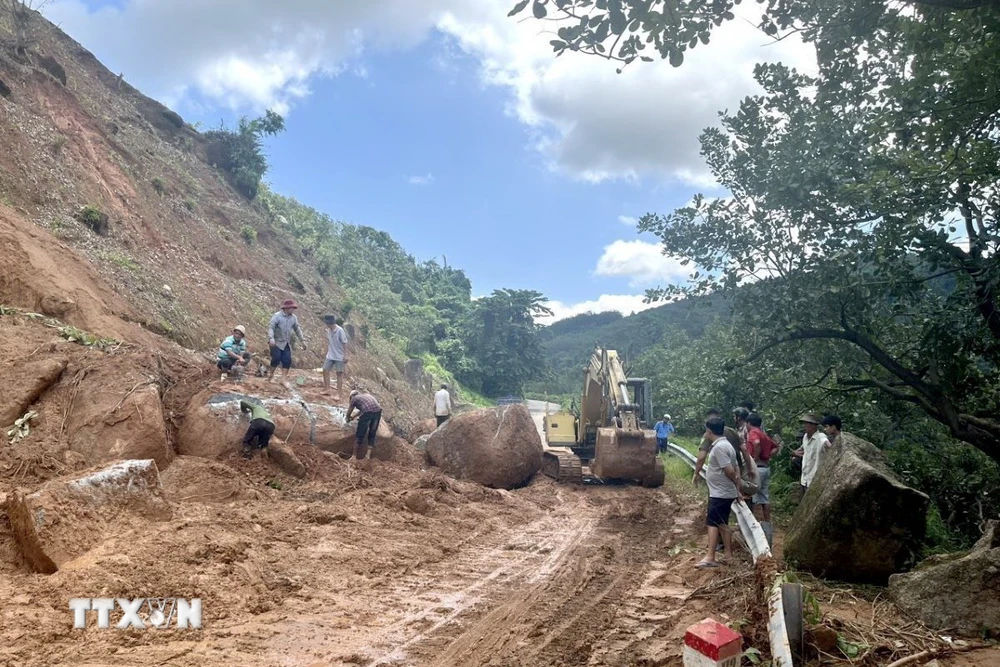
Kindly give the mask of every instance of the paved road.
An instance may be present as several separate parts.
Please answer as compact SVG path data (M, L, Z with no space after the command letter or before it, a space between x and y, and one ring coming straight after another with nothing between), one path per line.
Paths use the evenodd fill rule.
M535 400L526 400L525 403L531 413L544 445L545 437L543 427L543 418L546 413L546 408L548 409L548 413L551 414L560 410L560 405L554 403Z

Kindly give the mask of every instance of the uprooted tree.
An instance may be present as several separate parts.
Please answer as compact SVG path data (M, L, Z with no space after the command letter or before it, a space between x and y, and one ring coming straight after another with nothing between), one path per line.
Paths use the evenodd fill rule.
M754 73L764 93L744 100L736 112L723 114L721 129L707 129L701 137L703 156L728 197L695 197L692 204L665 215L645 215L639 228L659 235L667 253L694 266L689 284L652 291L651 299L740 291L736 306L749 362L778 354L788 344L811 345L837 363L812 377L811 383L842 392L871 391L917 406L959 438L1000 462L1000 223L1000 148L996 140L1000 126L1000 2L951 0L890 3L873 0L766 1L762 3L761 29L777 38L795 31L817 48L818 75L810 78L781 65L759 65ZM684 50L708 42L712 28L732 18L733 2L606 0L554 0L535 3L534 16L544 18L549 7L562 19L553 48L604 55L627 63L644 56L644 47L680 66Z
M4 16L9 20L15 40L14 49L20 56L25 54L30 41L30 27L33 16L48 4L50 0L0 0L0 15Z

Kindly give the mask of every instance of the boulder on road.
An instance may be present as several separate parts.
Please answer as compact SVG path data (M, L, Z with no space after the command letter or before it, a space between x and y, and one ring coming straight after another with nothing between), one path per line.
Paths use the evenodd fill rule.
M540 469L542 460L542 443L530 413L524 405L509 405L496 408L476 410L453 417L431 434L426 443L426 452L431 462L453 477L472 480L489 487L511 489L524 484Z
M410 442L415 444L420 437L433 433L437 428L437 424L436 419L425 419L417 423L410 431Z
M153 459L160 467L166 467L175 455L169 444L159 387L155 384L133 385L109 378L106 372L89 374L79 386L79 397L74 401L66 423L70 449L81 455L88 466L102 465L113 461ZM80 400L86 396L90 400Z
M784 557L787 562L820 576L851 582L885 584L890 575L905 570L913 561L924 538L929 496L900 483L884 464L873 445L845 432L839 445L823 453L817 474L794 515L784 543Z
M98 545L110 531L111 525L126 522L137 516L154 520L164 520L170 517L169 505L162 499L158 470L154 460L127 460L84 475L49 481L32 493L16 492L7 502L7 510L15 538L26 560L39 572L49 574Z
M1000 525L994 520L989 522L983 536L968 555L939 564L926 566L922 564L914 572L892 575L889 580L889 595L902 610L938 631L956 631L967 636L1000 635Z

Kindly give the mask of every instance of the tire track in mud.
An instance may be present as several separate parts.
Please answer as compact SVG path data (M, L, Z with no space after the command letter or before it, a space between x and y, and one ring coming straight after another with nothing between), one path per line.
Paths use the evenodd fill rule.
M490 664L515 665L629 664L613 658L657 631L657 618L645 613L650 601L641 592L649 588L651 563L662 553L662 538L669 535L670 518L643 527L643 516L626 489L595 489L592 494L582 494L553 513L513 533L506 544L481 553L463 555L459 563L445 562L401 580L393 597L408 602L409 613L390 625L358 654L369 660L356 663L372 665L422 665L469 667ZM683 599L657 600L653 607L680 608ZM472 566L455 579L455 567L464 564ZM640 512L640 524L620 514Z

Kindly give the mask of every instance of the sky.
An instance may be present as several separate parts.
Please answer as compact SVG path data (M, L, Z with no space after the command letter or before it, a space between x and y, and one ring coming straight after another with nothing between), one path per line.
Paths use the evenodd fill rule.
M809 50L792 39L774 43L753 27L754 13L726 24L714 34L712 43L689 52L681 69L662 62L633 64L618 75L615 63L575 53L555 58L549 45L551 25L506 17L514 0L53 0L44 13L130 83L205 128L272 108L285 115L286 131L267 142L272 188L343 221L386 230L419 260L442 259L466 272L477 296L502 288L536 289L547 297L557 319L588 311L618 310L627 314L650 306L642 303L645 289L685 280L689 270L664 252L654 235L637 233L635 221L647 212L667 213L689 201L694 193L720 194L699 155L697 136L745 96L759 91L751 76L754 62L777 60L808 68Z

